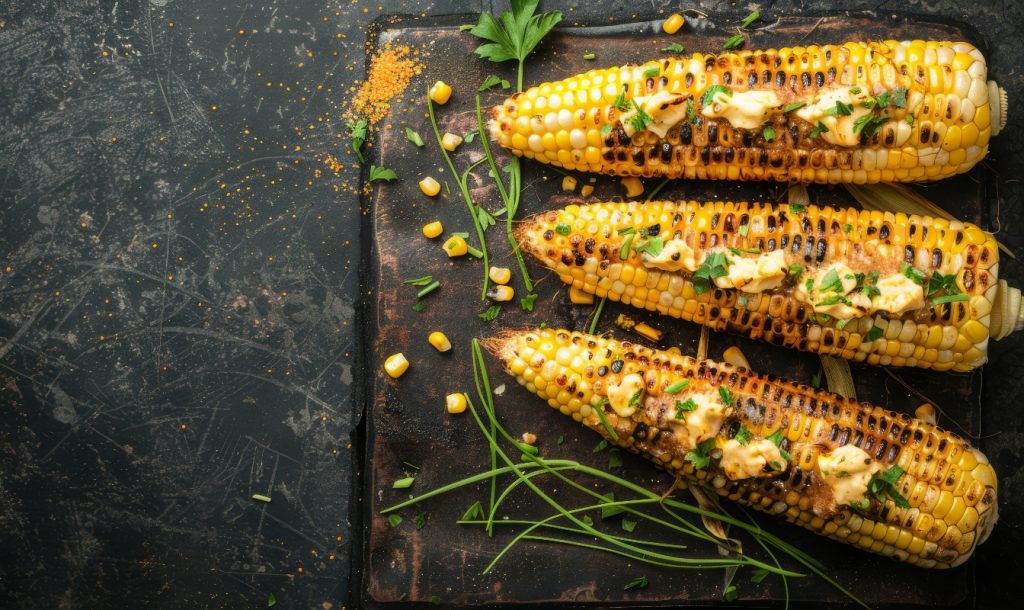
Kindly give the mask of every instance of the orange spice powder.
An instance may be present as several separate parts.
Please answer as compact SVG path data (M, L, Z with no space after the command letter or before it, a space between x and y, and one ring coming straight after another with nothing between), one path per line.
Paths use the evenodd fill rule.
M366 80L360 86L352 100L350 110L345 114L351 118L366 118L372 126L389 115L392 100L403 93L413 78L421 73L425 66L415 57L419 51L412 52L408 46L387 44L371 60Z

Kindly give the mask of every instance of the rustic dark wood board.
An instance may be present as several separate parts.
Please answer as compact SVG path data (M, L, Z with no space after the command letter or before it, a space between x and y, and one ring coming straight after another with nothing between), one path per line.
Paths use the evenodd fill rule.
M584 329L593 308L570 305L561 282L531 263L532 277L541 279L535 311L529 315L510 303L492 324L476 318L488 304L480 301L482 263L470 258L449 260L440 249L441 240L426 240L419 231L423 224L439 218L448 231L472 231L468 213L433 139L422 96L429 84L442 78L456 90L449 104L437 108L440 129L463 134L475 128L473 97L481 80L495 72L515 82L511 69L477 59L472 53L478 41L445 22L436 26L388 30L375 43L391 40L422 49L426 68L394 110L390 126L380 132L376 164L396 169L401 180L377 186L367 202L372 250L366 282L371 301L368 318L367 427L364 502L366 529L362 597L367 606L384 606L400 600L426 602L436 594L445 606L502 605L639 605L721 605L722 574L714 571L683 572L633 565L624 559L554 545L520 544L487 576L481 572L509 538L506 532L489 539L481 530L454 524L468 506L486 497L484 487L467 488L402 512L404 523L393 529L378 510L408 497L409 491L391 490L392 481L412 473L417 477L412 492L420 493L487 468L486 443L469 416L447 416L442 405L446 393L472 389L468 342L506 328L540 325ZM759 515L759 523L821 559L837 579L870 604L890 607L968 606L974 595L974 562L953 571L928 571L886 560L813 535L797 527ZM656 21L622 26L561 29L546 39L527 66L525 85L559 79L594 67L644 61L661 55L659 48L676 41L691 51L715 51L729 34L725 27L702 18L674 37L663 36ZM886 15L785 17L752 34L750 45L757 48L881 38L965 39L985 48L976 33L962 25L908 19ZM499 415L513 433L536 432L544 455L606 466L607 455L591 453L599 437L550 409L502 373L491 358L492 382L508 386L498 401ZM898 369L895 374L944 409L940 423L969 436L978 434L981 373L958 375ZM818 358L725 334L712 334L709 356L716 359L730 345L740 345L755 368L807 383L819 368ZM958 217L983 223L987 171L981 166L969 174L921 188L925 194ZM779 200L786 194L784 185L676 181L661 192L665 198ZM911 413L922 401L880 368L853 366L860 399ZM667 330L659 347L679 346L685 353L695 352L700 330L696 325L664 318L608 302L598 331L628 338L611 324L620 311ZM526 160L521 216L565 204L560 172ZM790 580L791 599L810 607L846 603L839 593L817 578ZM783 598L781 581L771 578L757 586L741 571L737 604L763 606ZM660 492L672 482L639 457L627 456L623 475ZM502 207L486 171L478 169L470 183L473 197L491 211ZM416 290L400 281L428 274L442 281L442 288L425 299L426 311L415 313ZM501 223L486 233L495 264L516 268ZM383 375L381 362L399 350L411 361L410 371L397 382ZM452 190L431 201L419 192L416 182L426 174L448 182ZM837 204L852 203L843 189L810 187L813 202ZM592 202L622 195L618 180L599 176ZM439 355L425 340L432 330L444 330L455 345L453 352ZM482 155L478 141L459 148L454 159L459 172ZM538 501L517 495L508 512L540 515ZM624 593L622 585L641 573L650 577L650 588ZM406 141L403 128L408 125L420 133L428 145L420 150ZM492 90L481 96L486 107L499 103L506 93ZM421 512L427 513L427 526L417 532L412 519ZM595 62L581 59L589 51L599 54ZM503 151L495 150L501 165L507 160ZM517 298L526 292L516 278Z

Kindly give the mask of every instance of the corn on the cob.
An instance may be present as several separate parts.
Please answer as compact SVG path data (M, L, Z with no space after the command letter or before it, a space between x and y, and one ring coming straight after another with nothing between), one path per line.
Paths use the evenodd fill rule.
M570 206L526 219L518 228L519 244L573 287L634 306L790 347L872 364L966 371L985 363L993 304L998 290L998 247L992 236L973 225L959 221L861 210L714 202L625 202Z
M561 411L622 447L641 454L674 475L730 499L782 517L819 534L922 567L946 568L962 564L988 535L997 520L996 474L984 456L957 435L904 415L743 369L566 330L513 331L484 342L517 381Z
M840 183L863 183L935 180L968 170L986 155L990 136L997 134L1006 121L1006 94L987 78L986 62L980 51L966 42L892 41L728 52L720 55L700 54L588 72L559 82L543 84L513 96L493 110L492 137L515 154L569 169L618 175Z

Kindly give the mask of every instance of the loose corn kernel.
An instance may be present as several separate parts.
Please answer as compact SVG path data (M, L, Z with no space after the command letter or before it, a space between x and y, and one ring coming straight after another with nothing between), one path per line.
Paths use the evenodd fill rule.
M421 190L425 195L432 197L437 195L440 191L440 184L432 177L429 176L424 178L418 183Z
M568 192L574 191L577 185L577 181L575 177L567 175L563 177L562 184L562 190Z
M919 406L915 411L915 417L934 425L936 424L936 413L933 405L926 403Z
M660 329L657 329L645 323L638 323L633 329L636 333L652 341L656 342L661 340L663 333Z
M531 445L535 445L537 441L537 437L534 433L528 432L524 432L521 436L521 440L526 444Z
M581 188L580 194L585 197L591 195L594 191L594 186L587 184Z
M508 284L511 278L511 272L509 268L491 266L488 274L491 281L501 285Z
M446 132L442 138L442 142L441 144L444 149L448 151L454 151L463 141L462 137L452 133Z
M409 366L409 362L402 353L397 353L390 356L385 360L384 367L387 374L393 378L398 378L405 373Z
M583 291L574 287L570 287L569 292L570 301L575 304L589 305L594 303L594 295Z
M643 184L639 178L635 177L627 177L622 179L622 184L626 190L626 196L630 198L636 197L640 195L644 192Z
M677 33L685 23L684 17L680 14L677 13L672 15L663 22L663 28L664 32L671 35Z
M450 341L444 333L439 331L433 331L428 337L428 342L440 352L445 352L450 351L452 347Z
M429 89L429 96L431 100L438 104L442 105L447 103L452 93L451 87L442 81L438 81Z
M434 221L423 226L422 231L423 235L428 238L435 238L439 236L443 233L443 227L441 221Z
M745 368L749 370L750 368L749 362L743 352L737 346L728 347L723 354L723 360L727 363L737 367Z
M464 256L468 251L468 246L464 238L457 235L451 237L443 244L443 248L450 257Z
M462 413L466 410L467 404L465 393L453 393L446 396L446 409L449 414L457 414Z
M514 296L514 291L512 287L504 285L498 285L489 290L486 295L489 298L494 301L504 302L511 301Z

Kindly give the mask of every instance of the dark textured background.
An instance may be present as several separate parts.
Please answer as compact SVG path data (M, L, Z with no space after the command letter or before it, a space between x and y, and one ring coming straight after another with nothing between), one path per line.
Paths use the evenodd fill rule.
M8 607L262 607L272 592L281 607L339 609L358 585L361 530L353 477L358 473L361 414L359 344L360 209L352 166L335 173L324 162L329 153L347 161L341 112L350 86L363 70L367 25L384 13L434 16L494 9L491 2L277 2L152 0L122 1L56 0L0 3L0 495L0 605ZM1001 525L977 555L979 607L1000 608L1018 601L1024 510L1019 469L1024 428L1019 337L993 345L983 379L982 447L1001 472ZM966 7L940 2L843 3L843 8L933 14L972 24L988 41L990 74L1017 100L1024 99L1020 54L1024 9L1011 2ZM988 163L995 178L988 216L1002 241L1022 251L1021 174L1024 115L1011 111L1008 129L993 141ZM569 25L652 19L681 5L657 0L629 7L559 2ZM836 9L830 2L759 3L765 15ZM742 16L754 5L710 2L700 8L717 15ZM1019 286L1024 278L1020 262L1005 260L1000 274ZM250 501L252 492L274 496L268 506Z

